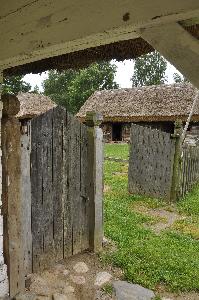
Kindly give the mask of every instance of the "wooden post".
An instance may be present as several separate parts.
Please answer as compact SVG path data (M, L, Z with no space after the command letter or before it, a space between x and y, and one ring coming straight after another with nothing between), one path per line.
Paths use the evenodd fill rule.
M173 133L171 136L171 137L175 139L175 151L173 165L173 171L171 187L170 201L173 202L175 202L176 201L178 197L179 191L180 185L179 187L180 181L180 170L181 170L180 166L182 150L181 143L182 126L182 122L179 120L178 119L175 123L174 135Z
M102 249L103 231L103 161L104 157L103 152L103 134L102 130L99 126L102 121L102 117L100 114L93 112L87 112L86 118L86 122L88 135L88 163L89 197L90 207L89 238L90 250L96 252L100 251Z
M18 99L15 96L9 95L2 96L3 104L2 131L2 200L3 206L4 228L4 251L6 263L8 268L9 288L10 296L13 297L18 293L23 291L25 287L24 264L24 259L22 227L21 183L21 157L20 136L21 138L20 129L20 124L15 115L19 112L20 106Z

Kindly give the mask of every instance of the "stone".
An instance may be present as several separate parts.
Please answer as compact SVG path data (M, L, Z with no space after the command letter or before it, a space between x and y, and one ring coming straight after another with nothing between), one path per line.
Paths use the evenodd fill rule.
M75 276L71 275L70 278L72 281L74 283L78 285L82 285L85 284L86 281L84 276Z
M154 298L155 296L154 292L141 286L137 284L131 284L127 282L123 281L116 281L114 282L113 283L113 291L115 298L113 299L118 300L150 300Z
M105 247L109 245L110 244L109 240L105 237L103 237L103 239L102 243L103 247Z
M65 269L64 271L63 269L63 274L64 276L68 276L69 274L69 270Z
M56 264L53 269L55 270L53 271L57 274L61 273L65 270L65 266L62 264Z
M96 286L100 287L109 282L110 282L111 278L112 280L112 275L110 273L106 272L100 272L96 275L95 284L94 282L95 286Z
M35 299L36 300L52 300L52 296L50 295L47 296L37 295Z
M56 293L57 294L53 294L53 300L77 300L75 296L76 295L67 295Z
M38 299L36 294L34 293L26 292L28 293L20 293L15 296L15 300L36 300Z
M32 276L31 275L27 275L27 276L25 280L25 288L28 289L30 288L32 281Z
M76 273L87 273L89 269L87 265L83 262L78 262L73 268Z
M63 292L66 294L74 293L75 291L74 287L70 286L68 286L64 288Z

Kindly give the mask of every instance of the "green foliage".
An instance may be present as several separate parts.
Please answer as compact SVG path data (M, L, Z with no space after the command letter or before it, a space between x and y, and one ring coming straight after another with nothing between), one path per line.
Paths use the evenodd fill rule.
M149 226L152 217L133 209L135 204L145 203L146 197L128 194L127 186L128 182L127 174L125 175L123 171L127 164L109 161L105 161L105 186L109 186L104 198L105 235L116 244L116 252L106 253L103 257L105 261L119 267L123 270L126 280L137 283L149 288L157 289L161 286L168 290L175 291L184 291L199 290L199 241L192 236L170 227L159 234L155 234ZM193 196L175 207L176 211L179 208L185 213L198 215L199 198L195 199L199 187ZM147 198L147 206L152 207L166 207L161 202L157 205L157 200ZM118 150L114 150L116 145L111 145L105 148L105 155L107 155L106 150L111 151L109 147L113 146L112 152L112 156L118 157ZM125 150L125 145L121 145L120 151L123 146ZM157 222L154 218L153 222ZM172 205L171 209L174 209Z
M174 73L173 76L174 82L177 83L185 83L189 82L187 78L182 75L178 74L179 73Z
M156 85L163 84L166 80L165 75L167 67L167 61L156 51L153 52L140 57L135 60L134 73L131 80L132 80L132 86L143 86L148 85L146 86L152 85Z
M199 185L196 185L191 192L187 194L184 198L179 201L178 206L179 209L181 213L184 213L190 216L193 216L198 217L199 215Z
M38 94L40 94L39 86L37 85L36 85L31 93Z
M107 295L112 296L113 292L113 288L112 284L109 283L103 286L105 287L102 288L102 292L103 290Z
M112 89L118 88L118 86L114 80L114 76L116 71L116 66L108 62L104 62L100 63L95 63L91 65L87 68L76 71L74 70L68 70L61 73L54 71L49 71L49 78L45 80L43 84L44 90L44 94L48 96L52 99L58 104L65 106L68 110L74 113L77 113L86 100L97 90Z
M31 89L31 85L23 80L23 76L11 76L13 77L8 77L4 78L3 87L3 94L8 93L16 95L20 92L29 92Z

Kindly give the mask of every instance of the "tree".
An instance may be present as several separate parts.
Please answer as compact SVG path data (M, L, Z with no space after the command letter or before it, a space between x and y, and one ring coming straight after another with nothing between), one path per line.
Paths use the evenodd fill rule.
M37 85L36 84L34 88L31 92L31 93L36 94L40 94L39 86Z
M132 86L156 85L162 84L166 81L165 72L166 74L167 65L167 61L156 51L153 52L140 57L135 60L134 71L134 73L131 79L132 81Z
M181 74L177 73L174 73L173 76L174 82L177 83L188 83L189 82L188 79Z
M10 93L16 95L20 92L29 92L31 89L31 85L23 80L23 76L14 76L10 77L5 77L3 83L3 93Z
M81 107L85 102L96 90L113 89L118 88L118 84L114 81L114 77L116 70L116 66L108 62L103 62L99 63L95 63L91 65L87 68L76 71L74 70L68 70L61 73L54 71L49 71L49 77L43 82L44 94L48 96L58 104L65 106L69 111L73 113L77 113Z

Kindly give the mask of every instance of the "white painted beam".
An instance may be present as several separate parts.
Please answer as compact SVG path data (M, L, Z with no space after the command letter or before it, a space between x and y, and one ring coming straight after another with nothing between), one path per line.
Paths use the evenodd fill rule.
M187 78L199 89L199 41L190 34L181 26L177 23L173 23L169 24L165 24L161 26L157 26L149 28L141 29L141 36L155 48Z
M199 0L152 0L148 1L144 0L108 0L86 0L82 1L78 0L18 0L2 0L0 15L0 68L4 69L9 67L23 64L41 59L105 44L113 42L135 38L138 36L136 31L143 27L191 18L199 15Z

